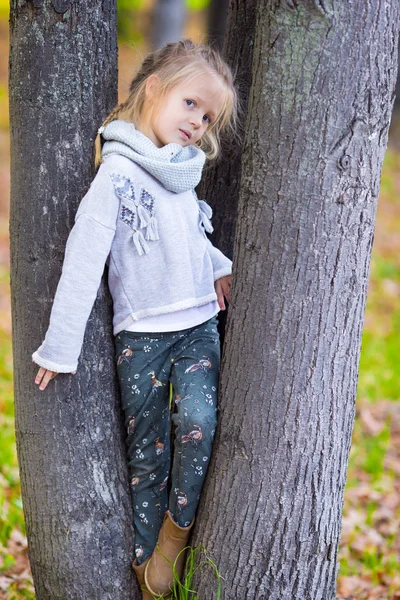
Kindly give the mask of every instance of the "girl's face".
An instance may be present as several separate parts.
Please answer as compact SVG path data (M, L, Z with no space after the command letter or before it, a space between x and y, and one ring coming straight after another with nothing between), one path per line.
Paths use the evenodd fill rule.
M198 76L189 83L176 85L168 93L161 105L158 114L154 114L147 126L136 127L143 133L149 137L158 148L171 143L177 143L183 146L193 145L201 138L222 110L224 101L224 89L221 83L214 77L207 73ZM146 89L148 100L151 101L159 81L155 74L148 78Z

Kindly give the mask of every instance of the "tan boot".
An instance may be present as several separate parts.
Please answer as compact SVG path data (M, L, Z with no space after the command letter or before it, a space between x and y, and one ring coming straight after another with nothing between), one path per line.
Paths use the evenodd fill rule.
M164 557L165 556L175 567L179 579L181 578L183 570L186 552L181 552L187 545L190 531L193 526L195 519L194 517L189 527L180 527L173 519L171 512L167 510L159 533L157 545L146 566L145 573L145 584L147 588L152 594L169 598L173 589L174 583L174 576L172 566Z
M138 565L136 558L132 563L132 568L136 575L140 588L142 592L142 600L153 600L154 596L147 590L145 586L144 575L146 567L149 561L150 557L148 557L144 562Z

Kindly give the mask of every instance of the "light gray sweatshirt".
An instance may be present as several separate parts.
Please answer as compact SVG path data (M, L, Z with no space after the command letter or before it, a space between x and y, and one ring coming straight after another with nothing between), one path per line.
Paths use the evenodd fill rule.
M200 180L205 158L204 152L195 146L183 147L175 142L159 148L130 123L116 119L106 126L102 134L106 140L102 150L103 161L88 191L81 201L75 216L75 222L67 240L63 265L50 316L50 323L43 342L31 357L39 365L52 371L68 373L77 369L87 322L97 295L105 264L108 263L108 284L113 300L113 330L114 336L140 319L202 305L217 299L214 284L216 280L231 273L232 261L211 244L205 233L214 231L211 224L212 208L203 200L197 199L194 188Z

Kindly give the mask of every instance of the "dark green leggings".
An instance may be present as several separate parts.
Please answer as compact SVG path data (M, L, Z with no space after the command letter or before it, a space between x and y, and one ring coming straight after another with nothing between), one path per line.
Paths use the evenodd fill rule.
M128 464L133 506L135 536L135 552L138 563L142 563L153 551L166 510L170 510L175 521L182 527L189 525L195 515L210 459L217 420L217 400L220 366L220 343L216 315L204 323L181 331L152 333L132 332L124 330L115 336L116 362L125 420ZM170 431L171 417L175 428L174 459L170 475ZM174 404L170 407L170 388ZM167 486L171 476L169 498Z

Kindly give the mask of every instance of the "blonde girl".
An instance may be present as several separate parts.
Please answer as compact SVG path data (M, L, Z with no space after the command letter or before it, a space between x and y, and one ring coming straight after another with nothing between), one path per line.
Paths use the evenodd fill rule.
M127 455L135 532L135 558L132 565L146 600L155 596L170 597L173 583L172 561L180 578L183 567L183 549L187 544L210 460L217 421L217 400L220 364L220 344L216 317L230 297L232 261L211 243L206 234L212 232L212 209L206 201L197 199L195 188L200 180L205 161L220 156L221 135L236 136L239 107L233 74L217 51L203 44L196 45L187 39L170 43L148 55L131 84L128 99L115 108L100 127L96 140L96 158L97 174L77 210L74 224L67 241L62 273L57 287L45 340L31 357L40 366L35 382L42 391L57 373L76 373L85 331L106 263L108 267L108 284L113 300L113 331L115 342L115 364L125 418ZM175 453L170 466L170 421L175 425ZM170 386L173 391L172 408L169 399Z

